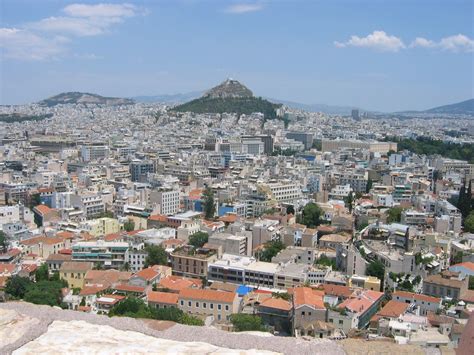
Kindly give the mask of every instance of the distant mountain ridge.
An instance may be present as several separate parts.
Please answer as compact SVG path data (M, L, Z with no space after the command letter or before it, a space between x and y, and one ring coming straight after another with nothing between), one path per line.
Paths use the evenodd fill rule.
M40 105L50 107L62 104L97 104L111 106L124 105L128 105L136 103L134 100L126 98L106 97L95 94L90 93L74 92L65 92L51 97L43 100L39 102Z
M441 114L459 114L474 115L474 99L469 99L464 101L452 104L445 105L433 108L424 111L422 112Z
M260 112L264 114L265 118L269 119L276 118L276 109L282 106L281 104L273 103L264 99L254 97L252 91L236 80L228 79L222 83L205 92L201 97L174 107L172 111L181 112L208 113L226 113L249 114L256 112Z

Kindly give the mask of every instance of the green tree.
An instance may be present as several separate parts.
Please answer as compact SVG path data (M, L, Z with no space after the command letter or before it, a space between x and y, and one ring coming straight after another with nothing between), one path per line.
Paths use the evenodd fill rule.
M387 221L387 223L393 223L400 222L401 220L401 214L403 210L403 208L399 207L393 207L388 210Z
M11 276L13 277L8 278L5 288L5 292L10 295L14 297L19 299L23 298L28 289L32 283L30 279L26 277L15 276Z
M213 219L216 211L214 199L214 194L211 188L210 187L206 187L203 193L203 209L205 214L205 218L208 219Z
M345 200L345 202L349 210L349 213L352 213L354 198L353 199L353 194L351 191Z
M263 252L260 255L260 259L258 260L262 261L271 262L271 259L275 256L282 250L286 248L284 244L281 241L277 240L272 240L265 243Z
M320 225L321 223L321 215L323 215L323 212L319 206L315 203L308 203L303 209L301 223L305 225L309 228L313 228Z
M468 289L470 290L474 290L474 276L469 276L469 282Z
M134 221L129 219L130 220L126 220L128 221L124 223L124 230L128 232L130 232L134 230L135 229L135 225Z
M145 260L145 267L148 267L154 265L167 265L168 263L168 256L165 250L162 246L156 245L150 245L146 247L146 250L148 254Z
M470 233L474 233L474 211L467 216L467 217L464 222L464 231Z
M36 282L41 281L48 281L49 279L49 274L48 265L45 263L44 263L36 270L35 274L35 278Z
M53 306L60 306L62 302L62 288L66 285L61 281L40 281L30 285L27 290L24 296L24 300L31 303L48 305Z
M384 264L380 261L379 260L375 260L371 262L370 262L368 266L367 265L366 273L367 275L376 277L383 281L384 278L385 268Z
M188 244L193 246L196 248L201 248L202 246L208 242L208 237L209 237L208 233L202 232L197 232L195 233L189 237L189 240Z
M2 252L2 253L7 251L8 245L7 238L6 234L2 231L0 231L0 252Z
M230 320L234 327L234 330L238 332L245 331L267 331L262 321L261 317L255 315L239 313L240 314L233 314L230 316Z
M330 258L325 255L327 254L321 254L321 255L316 261L315 259L315 264L318 265L327 266L331 266L334 271L336 268L336 262L334 259L330 259Z
M288 205L286 209L286 214L290 214L295 215L295 210L293 205Z
M366 187L366 191L364 192L369 193L372 188L373 184L373 182L371 178L368 178Z

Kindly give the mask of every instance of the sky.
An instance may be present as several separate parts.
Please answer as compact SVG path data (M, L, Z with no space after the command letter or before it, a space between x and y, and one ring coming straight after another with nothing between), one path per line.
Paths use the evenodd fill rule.
M256 95L309 104L343 105L387 112L414 109L419 110L474 98L474 0L360 0L263 0L252 1L214 0L112 1L0 0L0 104L20 104L32 102L66 91L81 91L121 97L183 93L208 89L230 77L248 86Z

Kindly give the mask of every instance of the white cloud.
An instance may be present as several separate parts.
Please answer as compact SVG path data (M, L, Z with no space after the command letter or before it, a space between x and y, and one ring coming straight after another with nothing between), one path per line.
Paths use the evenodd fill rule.
M258 3L242 3L238 4L230 5L230 6L226 8L225 12L235 14L242 14L246 13L259 11L263 9L263 5Z
M42 60L58 58L66 52L63 44L69 40L62 36L57 36L50 38L44 38L27 30L15 28L0 28L0 46L6 58L25 60Z
M131 17L137 14L137 7L131 4L108 4L103 3L94 5L80 4L73 4L66 6L63 10L67 15L75 17L113 17L117 18L127 17Z
M96 36L105 33L112 23L108 21L99 21L95 19L66 17L49 17L33 23L29 23L28 27L35 30L60 33L78 36Z
M76 36L95 36L107 33L113 25L123 22L125 18L129 18L138 14L138 10L134 5L128 4L99 4L95 5L77 4L73 4L65 7L62 11L69 16L52 17L46 18L39 21L28 24L29 28L41 31L64 33Z
M470 52L474 51L474 41L468 37L462 34L454 35L442 38L439 42L420 37L416 38L410 45L410 47L435 48L448 51L455 52Z
M417 47L428 48L432 48L436 46L436 43L433 41L422 37L418 37L413 41L411 42L410 47L412 48Z
M346 46L361 47L368 48L380 51L384 51L397 52L401 49L406 47L402 40L398 37L389 35L383 31L375 31L365 37L360 37L353 34L348 41L344 42L334 42L334 45L339 48L348 47Z
M474 40L462 34L458 34L452 36L446 37L441 39L439 43L439 47L445 50L456 52L474 52Z

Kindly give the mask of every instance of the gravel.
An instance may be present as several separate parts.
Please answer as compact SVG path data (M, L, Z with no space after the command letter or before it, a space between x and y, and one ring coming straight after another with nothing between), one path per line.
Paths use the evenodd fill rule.
M292 355L319 354L324 353L334 355L346 353L343 348L338 342L322 339L317 339L309 341L287 337L262 337L246 334L230 333L210 327L202 327L188 326L177 324L173 325L169 322L147 321L124 317L118 317L110 318L106 316L84 313L75 311L63 310L47 306L41 306L23 302L11 302L7 303L0 303L0 309L10 309L39 320L40 324L30 331L21 339L1 349L0 354L8 354L46 332L49 325L56 320L68 321L77 320L82 320L93 324L108 325L121 330L135 331L148 335L166 339L185 342L192 341L199 341L209 343L221 347L236 349L257 349L268 350Z

